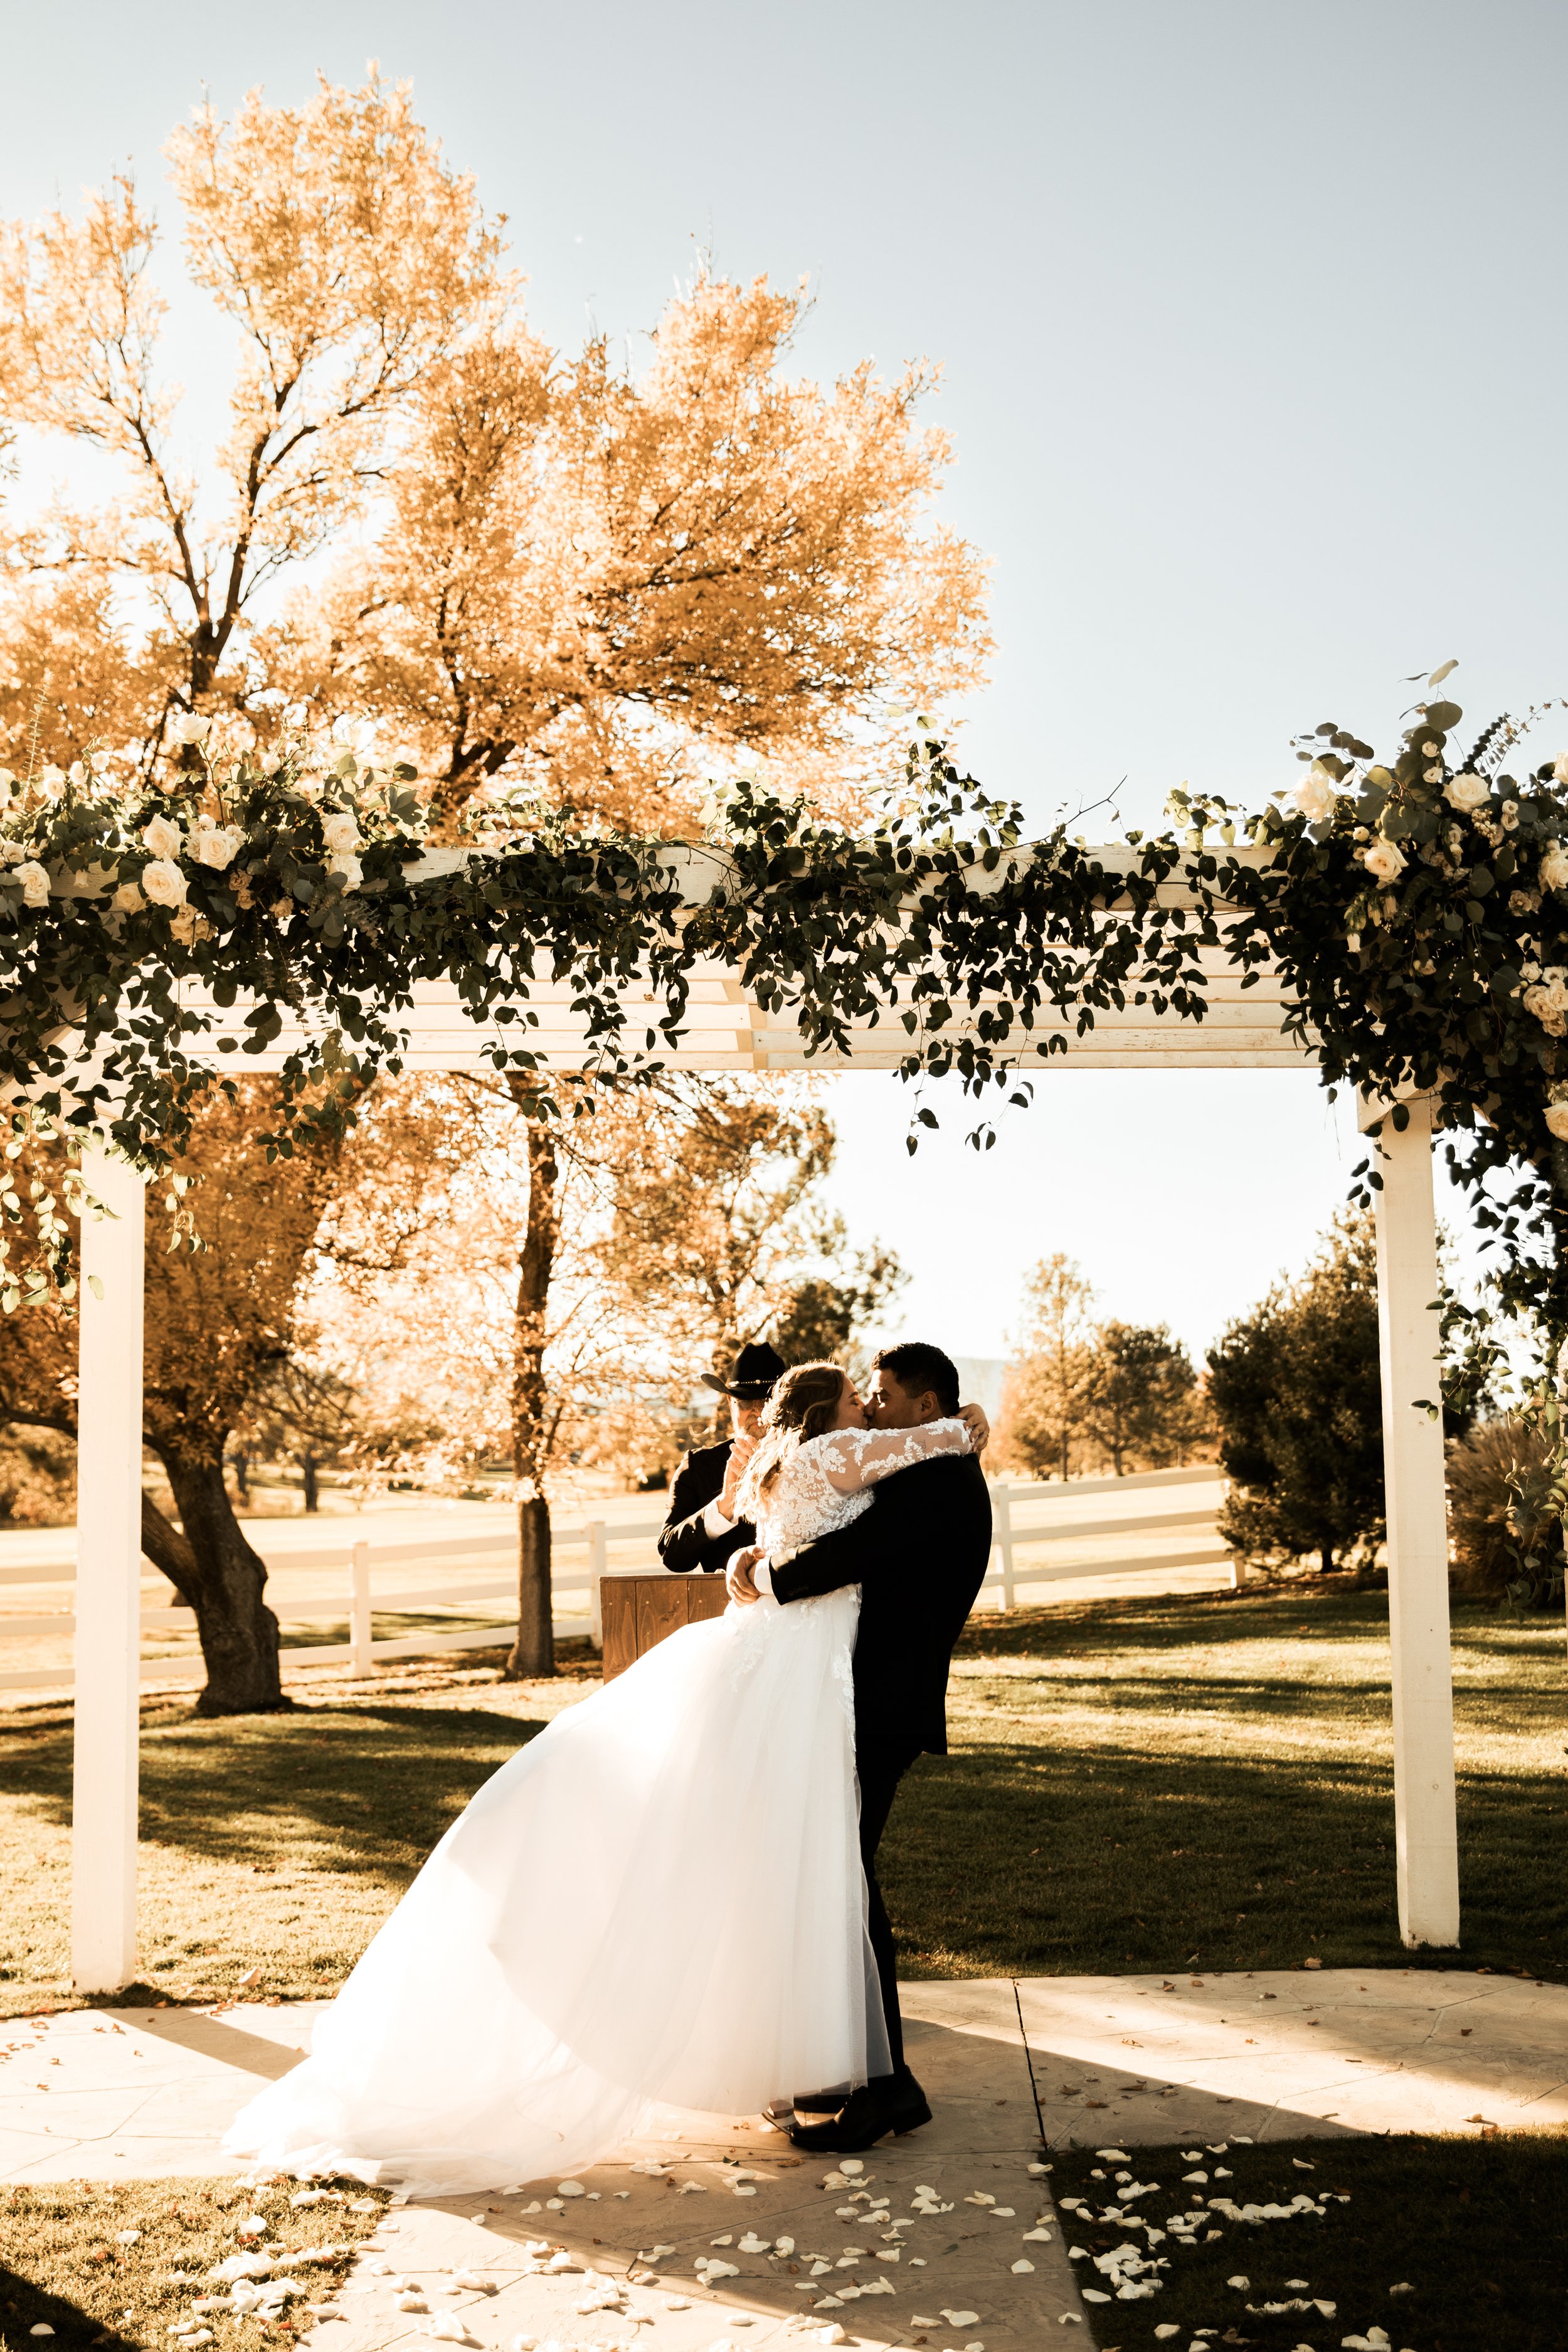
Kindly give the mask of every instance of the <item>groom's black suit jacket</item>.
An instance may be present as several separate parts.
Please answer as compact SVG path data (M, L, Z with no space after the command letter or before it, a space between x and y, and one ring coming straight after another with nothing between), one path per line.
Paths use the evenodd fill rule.
M755 1541L755 1528L748 1521L737 1520L728 1533L716 1538L710 1536L703 1521L707 1506L720 1498L734 1442L728 1440L714 1445L688 1451L674 1475L666 1521L658 1538L658 1551L666 1568L681 1574L695 1571L712 1573L726 1568L731 1554Z
M945 1697L951 1654L980 1589L991 1549L992 1517L989 1495L977 1456L941 1455L889 1475L872 1489L871 1507L847 1526L826 1535L771 1571L774 1597L784 1603L858 1582L863 1591L854 1663L858 1745L883 1744L946 1754Z

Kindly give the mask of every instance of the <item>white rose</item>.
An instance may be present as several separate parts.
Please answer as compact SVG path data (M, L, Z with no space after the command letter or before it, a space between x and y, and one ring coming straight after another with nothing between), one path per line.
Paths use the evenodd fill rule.
M1336 781L1321 762L1315 761L1290 794L1296 804L1311 822L1321 822L1331 814L1339 790Z
M1552 1103L1546 1108L1544 1115L1546 1125L1554 1138L1568 1141L1568 1101Z
M132 914L142 910L147 901L139 885L132 880L119 886L112 896L111 904L114 909L122 913Z
M1558 842L1551 841L1539 866L1539 882L1543 890L1568 889L1568 856Z
M141 886L148 899L158 906L177 907L184 903L187 893L186 878L178 865L167 858L155 858L144 870L141 879Z
M179 856L184 845L184 838L179 827L165 816L160 814L153 817L144 830L143 838L148 848L160 859L170 859Z
M14 772L5 768L0 768L0 798L9 798L16 782Z
M354 852L359 845L360 834L356 817L351 813L335 813L322 816L322 834L328 852L348 855Z
M37 908L47 904L50 896L49 879L46 869L38 861L30 859L15 866L15 878L23 884L25 904Z
M377 730L374 722L344 717L335 720L331 729L331 740L342 750L348 751L362 758L374 751L376 747Z
M1392 882L1405 869L1405 860L1394 843L1381 839L1373 842L1363 852L1363 861L1367 870L1377 879L1384 882Z
M182 713L173 723L169 730L172 741L177 745L200 744L205 742L210 733L213 723L211 718L194 713Z
M1446 788L1445 796L1452 806L1463 812L1471 812L1490 798L1490 787L1484 779L1471 772L1462 772L1450 779Z
M363 881L363 868L359 858L348 853L340 853L328 860L328 872L343 877L346 892L359 888Z
M202 819L191 841L190 853L196 861L211 868L222 870L227 867L244 845L245 835L237 828L221 826L208 819Z
M67 781L65 772L57 765L51 763L45 765L41 772L41 781L45 788L51 793L58 793Z
M1561 784L1568 784L1568 752L1558 756L1553 764L1552 771L1553 781Z

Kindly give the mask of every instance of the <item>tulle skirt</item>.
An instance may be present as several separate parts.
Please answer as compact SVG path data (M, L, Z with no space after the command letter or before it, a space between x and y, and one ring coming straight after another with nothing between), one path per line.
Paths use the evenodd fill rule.
M669 2108L743 2116L791 2092L862 2082L891 2063L866 1923L854 1766L851 1664L859 1595L851 1590L782 1608L769 1600L674 1633L600 1693L569 1708L492 1776L446 1835L317 2026L310 2057L245 2107L225 2139L226 2152L303 2172L346 2168L430 2195L531 2180L592 2163L626 2137L656 2130Z

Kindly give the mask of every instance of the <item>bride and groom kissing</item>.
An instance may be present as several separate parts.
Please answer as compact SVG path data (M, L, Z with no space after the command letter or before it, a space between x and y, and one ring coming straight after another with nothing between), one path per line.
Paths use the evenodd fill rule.
M929 2121L930 2107L904 2057L892 1937L875 1874L876 1851L903 1774L921 1752L944 1753L948 1664L990 1556L990 1504L978 1457L987 1433L978 1408L960 1409L956 1370L939 1349L914 1342L880 1352L863 1399L837 1364L783 1367L772 1350L743 1349L729 1381L737 1437L683 1463L661 1545L667 1567L726 1572L731 1605L668 1636L600 1691L563 1708L494 1774L456 1819L316 2028L311 2057L249 2103L225 2141L228 2152L302 2172L350 2169L430 2195L495 2187L581 2168L684 2113L769 2116L802 2147L849 2152Z

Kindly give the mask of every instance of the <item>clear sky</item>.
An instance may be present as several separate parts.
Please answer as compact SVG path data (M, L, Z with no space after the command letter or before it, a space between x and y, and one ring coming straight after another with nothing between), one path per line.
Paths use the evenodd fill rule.
M19 215L66 203L130 156L151 185L163 137L206 86L221 109L258 81L278 100L304 97L315 68L354 81L370 56L415 83L419 111L510 224L536 326L566 345L592 326L636 340L705 246L723 271L814 284L802 368L828 376L869 352L889 372L923 354L946 363L933 414L956 444L945 515L994 558L995 677L963 736L974 771L1040 820L1113 794L1125 822L1149 824L1184 777L1256 802L1287 772L1289 733L1329 716L1386 740L1415 672L1458 655L1452 688L1476 721L1568 689L1562 577L1568 544L1563 439L1568 13L1549 0L605 0L578 6L344 0L241 11L184 5L24 6L0 0L0 208ZM1310 1075L1268 1073L1192 1079L1055 1074L982 1169L947 1146L907 1162L895 1083L844 1081L842 1200L858 1228L879 1227L916 1273L908 1320L963 1353L997 1353L1024 1266L1058 1245L1077 1253L1121 1314L1168 1318L1196 1345L1305 1250L1342 1192L1346 1142ZM180 368L199 386L203 362L181 319Z

